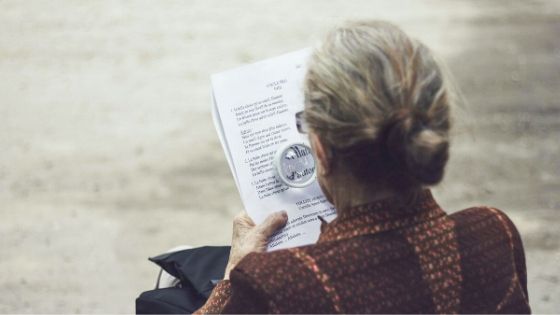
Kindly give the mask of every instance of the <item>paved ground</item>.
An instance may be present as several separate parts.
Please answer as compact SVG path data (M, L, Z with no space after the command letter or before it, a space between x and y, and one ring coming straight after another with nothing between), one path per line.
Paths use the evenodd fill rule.
M242 208L211 122L209 107L209 74L311 45L334 23L350 18L381 18L393 21L426 42L446 61L464 93L468 104L455 110L457 125L451 161L445 182L434 191L443 206L450 211L481 203L503 208L519 227L526 247L531 305L536 313L560 311L560 197L560 103L560 1L382 1L263 1L13 1L0 1L0 235L0 312L21 313L133 313L135 295L152 286L157 271L145 258L178 244L225 244L229 240L231 216Z

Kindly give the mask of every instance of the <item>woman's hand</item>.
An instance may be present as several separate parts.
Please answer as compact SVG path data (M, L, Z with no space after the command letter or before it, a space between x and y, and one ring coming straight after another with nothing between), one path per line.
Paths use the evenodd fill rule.
M252 252L264 252L267 248L269 236L286 225L288 217L286 211L279 211L268 216L261 224L257 225L253 222L249 216L244 212L239 213L233 220L233 229L232 242L229 260L225 272L224 279L229 279L229 273L243 257Z

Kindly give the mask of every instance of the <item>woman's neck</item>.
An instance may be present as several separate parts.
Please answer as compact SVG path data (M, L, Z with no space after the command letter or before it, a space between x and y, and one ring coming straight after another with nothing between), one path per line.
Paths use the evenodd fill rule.
M332 178L329 189L329 194L335 207L339 214L346 209L360 205L374 202L399 195L392 190L387 188L387 185L383 185L372 183L365 183L349 176L338 176Z

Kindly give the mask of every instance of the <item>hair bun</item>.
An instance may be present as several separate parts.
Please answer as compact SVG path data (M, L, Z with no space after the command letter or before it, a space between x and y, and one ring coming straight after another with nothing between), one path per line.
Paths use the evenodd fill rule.
M426 126L416 117L409 111L398 113L389 128L386 140L387 148L392 158L396 160L400 165L405 167L407 173L421 184L432 185L438 183L443 178L444 170L448 157L449 142L447 138Z
M439 64L427 47L417 40L411 38L399 28L389 23L380 21L350 22L331 31L320 46L313 53L308 63L304 89L306 121L313 132L334 152L332 159L342 173L351 175L365 184L386 185L388 189L402 192L413 191L425 185L432 185L441 181L448 156L451 103L453 99Z

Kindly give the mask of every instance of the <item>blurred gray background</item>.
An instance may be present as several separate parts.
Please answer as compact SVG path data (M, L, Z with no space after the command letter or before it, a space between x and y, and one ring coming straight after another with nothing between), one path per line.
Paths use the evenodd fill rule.
M232 216L243 209L211 120L209 81L210 74L316 44L332 25L354 17L392 20L430 47L447 63L468 103L454 110L456 125L450 162L445 180L433 191L442 206L449 212L480 204L498 207L510 215L522 234L528 262L530 301L535 313L560 311L560 145L560 1L174 1L0 1L0 313L134 313L134 298L143 290L152 289L157 270L146 258L180 244L228 244Z

